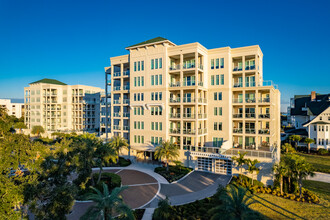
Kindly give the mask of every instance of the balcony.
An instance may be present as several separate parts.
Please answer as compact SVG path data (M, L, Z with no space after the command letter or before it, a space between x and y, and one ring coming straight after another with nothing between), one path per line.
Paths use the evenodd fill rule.
M183 86L195 86L196 85L196 81L184 81L183 84Z
M198 103L207 103L207 99L203 98L198 98Z
M114 72L113 75L113 77L120 77L121 76L121 72Z
M170 118L172 118L179 119L180 117L180 113L173 113L175 114L170 114Z
M243 103L243 99L241 98L233 98L233 103Z
M245 70L255 70L256 66L255 68L255 65L247 65L249 66L245 66Z
M129 104L130 102L130 100L128 99L124 99L123 102L123 104Z
M199 135L203 134L207 134L207 129L205 128L200 128L199 130L198 128L198 133Z
M259 103L270 103L270 98L268 97L266 98L261 98L259 99Z
M195 114L188 113L184 113L183 116L183 118L188 119L195 119Z
M120 114L121 113L113 113L113 117L121 117Z
M123 90L129 90L130 86L129 88L129 85L125 85L123 88Z
M120 100L113 100L113 104L121 104Z
M195 135L196 134L196 130L190 129L183 129L183 134Z
M180 70L180 65L171 65L169 68L170 71L175 70Z
M207 118L207 114L205 114L199 113L198 116L199 119L206 119Z
M119 125L113 125L112 128L114 130L121 130L121 126Z
M233 118L242 118L243 116L243 114L241 113L234 113L233 116Z
M234 82L233 85L234 88L238 88L243 87L243 83L241 82Z
M259 118L262 119L270 119L270 114L259 114Z
M262 87L267 86L272 86L276 89L278 89L278 85L274 84L273 81L269 80L264 81L260 82L258 86Z
M256 132L256 130L255 129L247 128L245 130L246 135L247 134L255 134Z
M174 83L170 83L169 86L172 87L180 87L180 82L172 82Z
M180 129L170 129L169 132L171 134L180 134L181 133Z
M255 87L256 85L257 84L253 81L249 82L246 82L245 85L247 87Z
M268 129L259 129L258 133L261 134L265 135L269 135L270 134L270 130Z
M244 133L243 132L243 129L241 128L234 128L233 131L233 133L240 134Z
M126 112L124 112L123 115L123 117L130 117L130 113Z
M245 118L256 118L256 117L255 113L246 113L245 116Z
M183 103L193 103L197 100L195 98L189 97L184 97L183 99Z
M242 71L243 67L242 69L242 66L235 66L233 69L233 71Z
M256 99L254 98L246 98L245 101L247 103L256 103Z
M181 99L179 98L171 98L169 99L170 103L180 103L181 101Z
M121 90L121 87L119 86L114 86L113 89L113 91L117 91Z
M123 72L123 76L129 76L130 75L130 71L128 70L127 70Z
M129 131L129 126L123 126L123 130L128 131Z

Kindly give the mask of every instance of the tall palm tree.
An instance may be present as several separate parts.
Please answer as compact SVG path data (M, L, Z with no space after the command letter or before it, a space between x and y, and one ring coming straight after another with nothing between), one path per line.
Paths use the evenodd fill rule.
M111 147L116 150L118 156L117 160L117 164L119 161L119 154L121 149L123 148L127 148L128 146L128 144L125 138L124 138L119 135L117 136L115 136L111 138L109 143L110 147Z
M283 162L282 160L280 163L278 163L274 164L273 169L274 172L276 177L279 179L280 187L280 191L282 195L283 191L283 178L287 173L287 168Z
M179 156L179 151L176 145L169 141L163 141L160 145L156 147L155 152L155 158L158 159L165 158L166 162L166 170L169 171L169 161L177 159Z
M100 182L103 169L103 164L107 164L109 161L114 162L116 162L118 157L117 153L114 148L110 147L110 145L108 144L104 144L100 142L99 141L99 145L95 151L96 163L99 167L99 174L98 179L96 184L98 184Z
M293 169L294 169L294 174L298 180L299 191L300 199L302 196L302 181L306 179L308 176L312 176L312 178L315 174L313 171L313 166L305 161L305 158L301 157L296 155L295 161Z
M294 153L295 151L291 144L287 143L286 142L283 146L282 144L282 151L286 152L287 153Z
M124 202L122 198L119 194L128 187L117 187L110 192L107 185L103 182L103 193L97 189L93 187L94 193L89 193L85 195L86 200L91 200L96 203L89 208L85 214L79 219L84 220L95 220L93 219L102 220L108 220L113 219L114 216L117 216L121 218L130 219L135 219L132 211Z
M302 139L300 135L292 135L288 137L290 138L289 139L295 142L295 148L297 151L297 143Z
M253 185L254 173L255 171L258 175L260 170L257 166L256 168L256 164L260 163L261 162L256 159L254 160L253 161L249 159L247 165L248 163L248 170L250 174L251 172L252 176L252 187Z
M220 192L220 201L222 201L221 205L217 206L209 211L212 216L210 220L227 219L252 219L255 213L248 207L256 201L252 200L248 190L245 188L239 186L229 185L228 187Z
M304 142L308 145L308 153L310 153L310 144L315 143L315 141L313 139L309 138L305 138Z
M242 153L238 152L239 157L234 156L234 157L231 158L237 163L237 166L238 164L240 174L242 175L242 169L243 165L247 163L247 159L244 158L244 156L248 153L244 152L246 153ZM242 182L242 179L240 175L240 179Z
M18 122L14 124L14 128L19 129L20 133L22 133L22 129L26 129L28 127L23 123L25 122Z

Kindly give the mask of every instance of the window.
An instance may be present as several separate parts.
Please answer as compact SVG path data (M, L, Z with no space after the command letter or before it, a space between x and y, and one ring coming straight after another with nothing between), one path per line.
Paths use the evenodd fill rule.
M217 114L217 112L218 108L216 107L214 107L214 116L218 115Z
M211 78L211 85L214 85L214 75L212 75Z
M222 100L222 92L219 92L218 95L218 100Z
M141 93L141 101L144 101L144 93Z
M141 70L144 71L144 61L141 61Z
M220 85L219 84L220 79L219 81L219 75L216 75L216 85Z
M162 75L160 73L159 78L159 85L162 85Z
M153 102L154 98L154 92L152 92L151 95L151 99Z
M222 129L222 122L214 122L214 130L216 130L221 131Z
M154 75L151 75L151 85L154 85Z
M320 116L320 120L322 120L322 116Z
M155 59L155 69L158 69L158 59Z
M221 78L221 83L219 84L224 85L224 75L222 73Z
M138 71L140 71L140 61L138 61Z
M154 130L154 122L151 122L151 130Z
M317 126L315 124L314 126L314 131L318 130L317 129Z
M155 85L158 85L158 75L155 75Z
M224 68L224 58L221 58L220 61L220 68Z
M221 147L222 146L223 138L213 137L213 147Z
M151 62L151 68L153 71L154 67L154 59L152 59Z
M136 88L137 84L137 80L135 76L134 78L134 85Z
M219 58L217 58L216 61L216 69L219 69Z
M217 92L214 92L214 99L216 102L217 98Z
M140 77L137 77L138 81L137 85L138 84L139 87L140 85Z
M162 58L159 58L159 69L163 68L162 67Z
M217 100L221 101L219 100L222 100L222 92L214 92L214 98L215 102Z
M159 100L162 100L162 92L159 92Z
M211 69L214 69L214 59L211 59Z
M221 116L222 114L222 107L214 107L214 115L217 116L217 115Z
M142 76L141 79L141 86L144 86L144 76Z
M134 71L138 70L137 69L137 65L135 61L134 63Z

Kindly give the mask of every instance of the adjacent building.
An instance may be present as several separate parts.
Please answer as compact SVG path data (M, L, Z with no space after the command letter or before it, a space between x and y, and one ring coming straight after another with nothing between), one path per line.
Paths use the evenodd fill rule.
M46 131L51 132L57 131L66 132L99 132L100 126L100 105L101 93L105 91L101 88L82 85L68 85L62 82L52 79L44 79L30 83L29 86L24 88L24 101L26 108L24 119L29 130L36 125L42 125Z
M24 114L24 103L14 102L13 103L11 99L0 99L0 106L7 109L7 111L8 115L12 115L18 117L16 118L21 118Z
M106 94L111 97L111 108L107 110L111 113L111 136L121 135L129 141L131 148L130 154L139 157L153 160L155 147L165 140L171 140L180 150L180 159L188 166L198 170L227 174L235 173L238 169L233 169L231 157L239 152L246 152L248 157L258 159L262 165L260 180L265 182L272 179L271 165L279 159L280 135L280 92L272 82L263 79L263 54L259 46L252 46L237 48L226 47L213 49L208 49L198 43L178 45L164 38L159 37L127 47L129 54L110 58L111 66L106 67Z

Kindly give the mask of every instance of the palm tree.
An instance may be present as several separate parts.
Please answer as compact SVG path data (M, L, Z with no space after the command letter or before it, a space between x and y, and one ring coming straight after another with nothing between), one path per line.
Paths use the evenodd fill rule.
M22 133L22 129L26 129L28 127L23 123L25 122L18 122L14 124L14 128L19 129L20 133Z
M168 173L169 169L169 161L177 159L179 156L179 151L176 145L169 141L163 141L160 145L156 147L155 152L155 158L158 159L165 158L166 162L166 170Z
M94 191L94 193L89 193L84 196L88 200L92 200L95 204L89 208L85 214L79 219L84 220L95 220L93 219L108 220L113 219L114 216L117 216L121 218L130 219L135 219L132 210L124 203L122 198L119 194L128 187L117 187L110 192L107 185L103 182L103 192L102 192L95 188L91 187Z
M156 220L164 220L171 219L171 218L173 215L169 201L167 197L165 198L167 199L160 200L158 203L158 207L154 212L152 217Z
M119 153L122 148L127 148L128 146L128 144L125 138L124 138L119 135L117 136L112 137L109 144L110 146L111 147L116 150L118 156L117 160L117 164L119 161Z
M302 196L302 181L306 179L308 176L312 176L312 178L315 174L313 171L313 166L305 161L305 158L296 155L294 166L294 174L298 180L300 199Z
M228 187L220 192L220 201L222 201L221 205L217 206L209 211L212 215L211 220L226 219L253 219L255 213L248 207L256 201L252 200L248 190L240 186L229 185Z
M295 142L295 148L297 151L297 143L302 139L300 135L292 135L288 137L290 138L289 139Z
M315 143L315 141L313 139L309 138L305 138L304 142L308 145L308 153L310 153L310 144Z
M235 163L237 163L239 167L239 171L242 176L242 169L243 165L247 163L247 160L243 157L248 153L244 152L246 153L242 153L238 152L239 156L239 157L234 156L234 157L231 158L235 161L237 162ZM242 182L242 179L240 175L240 179Z
M38 125L34 126L33 125L31 133L33 134L37 134L38 137L40 137L40 134L45 132L44 128L42 126Z
M256 168L256 164L260 163L261 162L256 159L252 161L253 160L248 159L247 163L248 165L248 170L250 174L251 172L252 176L252 187L253 185L253 175L256 170L256 172L258 175L260 170L257 166Z
M280 189L281 195L283 192L283 178L287 173L287 168L283 162L278 163L274 164L273 169L274 172L276 177L279 179Z
M96 163L99 167L99 174L98 179L96 184L98 184L100 182L103 169L103 164L107 164L110 161L114 163L116 162L118 157L117 153L114 148L111 148L109 144L106 144L100 143L95 152L96 162Z
M286 152L287 153L294 153L295 151L291 144L287 143L286 142L283 146L282 144L282 151Z

